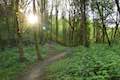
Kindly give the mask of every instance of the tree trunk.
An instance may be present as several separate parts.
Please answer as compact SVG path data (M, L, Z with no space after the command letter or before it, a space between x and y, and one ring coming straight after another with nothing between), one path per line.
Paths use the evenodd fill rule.
M8 35L7 44L9 46L10 41L9 43L10 39L10 33L9 24L9 20L8 9L8 5L6 0L3 0L5 4L5 10L6 8L5 17L6 15L5 20L6 23L5 23L7 27L7 29L8 33L7 31L8 34L7 37Z
M56 4L55 8L56 12L56 19L55 17L56 21L55 19L56 23L55 21L56 25L56 42L58 39L58 32L59 34L58 30L59 32L58 20L58 4L57 0L56 0Z
M37 34L38 36L37 32L38 34L38 25L36 23L34 30L34 34L35 46L37 58L38 61L42 59L41 55L40 54L39 44L39 40ZM33 0L33 15L36 15L36 7L35 0ZM37 25L37 26L36 27L36 25ZM34 26L33 25L33 27L34 27Z
M119 14L120 16L120 11L119 0L115 0L115 4L116 3Z
M15 7L16 11L15 12L15 16L16 26L17 40L18 47L19 57L20 61L23 62L24 60L24 53L22 43L22 38L21 31L20 31L18 17L17 18L18 14L17 15L16 13L18 13L19 5L19 0L16 0L15 3Z
M52 3L52 8L50 14L50 19L51 23L50 28L50 39L52 40L53 29L52 25L53 27L52 22L53 24L52 19L53 21L52 17L53 7L53 1Z
M65 16L64 12L65 13L63 10L62 15L62 25L63 37L63 44L67 45L66 44L66 29Z
M100 18L102 22L102 26L103 36L103 41L105 37L105 34L109 45L110 47L111 45L111 41L110 43L109 37L106 30L106 26L105 26L103 12L102 14L98 3L97 1L96 3L100 17Z
M82 0L81 3L81 33L80 31L81 35L82 43L85 47L88 47L89 46L88 41L87 30L86 17L86 0Z
M34 29L34 34L35 46L36 53L37 59L38 61L42 59L41 55L40 54L39 42L38 38L37 33L36 31L38 30ZM35 25L35 27L36 27L36 26Z
M120 11L119 0L115 0L117 7L119 14L120 16ZM114 36L115 39L116 34L118 29L119 23L117 24L116 22L116 28Z

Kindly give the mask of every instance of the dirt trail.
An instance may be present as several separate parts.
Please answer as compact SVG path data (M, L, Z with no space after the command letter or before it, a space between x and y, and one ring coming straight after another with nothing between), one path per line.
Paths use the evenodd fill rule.
M46 66L60 59L65 58L63 57L67 54L66 50L65 52L57 53L55 53L56 51L50 48L49 55L45 60L36 64L32 66L25 72L19 76L16 80L44 80L44 75L45 73L44 74Z

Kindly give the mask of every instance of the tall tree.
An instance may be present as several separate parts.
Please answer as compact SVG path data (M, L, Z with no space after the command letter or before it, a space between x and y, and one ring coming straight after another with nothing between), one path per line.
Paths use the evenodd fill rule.
M92 7L95 8L91 10L94 11L94 12L96 16L97 14L96 19L98 19L99 23L101 23L102 27L101 25L102 35L101 37L103 40L104 43L107 39L109 45L111 45L111 42L109 36L107 32L107 27L106 26L107 22L106 24L107 20L108 16L109 18L109 14L110 16L112 11L113 5L110 3L112 3L111 0L107 0L107 2L103 0L92 0L91 4L92 2Z
M58 12L59 14L58 8L58 4L59 6L58 0L55 0L55 9L56 13L55 18L56 23L55 21L56 27L56 42L58 39L58 35L59 31L58 33L59 29L58 18Z
M19 9L19 0L15 0L14 2L16 2L11 4L15 5L12 7L15 7L15 12L14 13L15 19L15 23L17 36L17 41L19 54L20 61L23 62L24 60L24 54L22 42L22 34L21 36L22 31L20 29L18 17Z
M116 25L114 35L114 40L116 37L116 33L117 33L120 21L119 17L120 15L120 11L119 0L115 0L115 2L117 6L117 10L119 14L116 13L116 21L114 20Z
M9 13L8 15L9 11L8 12L9 8L8 10L9 6L7 0L3 0L5 5L5 11L6 9L5 14L6 18L5 16L5 22L7 23L5 23L7 27L8 38L7 42L8 46L10 42L9 43L10 39L10 33L9 20Z
M66 26L65 15L65 11L62 11L62 25L63 37L63 42L66 46Z
M88 41L87 28L87 16L86 18L87 14L86 16L87 6L87 0L83 0L79 1L81 2L81 33L80 31L82 38L81 36L81 40L83 43L82 44L86 47L90 46L89 45Z
M117 9L120 15L120 9L119 0L115 0L116 6L117 4Z
M104 43L105 35L106 35L107 40L110 47L111 43L107 32L106 26L104 20L104 19L103 6L102 7L100 10L100 3L96 1L97 8L99 13L100 18L102 22L102 26L103 36L103 41Z
M36 49L37 60L39 61L40 60L42 59L41 55L40 55L39 39L38 39L38 24L35 25L34 26L36 26L33 30L34 30L35 49ZM36 13L36 4L35 3L37 2L35 0L33 0L33 14L35 16L38 14ZM36 25L37 25L37 26Z
M50 26L50 39L52 40L53 28L53 24L52 26L53 22L53 6L54 8L53 4L53 0L52 1L50 14L50 23L51 21Z

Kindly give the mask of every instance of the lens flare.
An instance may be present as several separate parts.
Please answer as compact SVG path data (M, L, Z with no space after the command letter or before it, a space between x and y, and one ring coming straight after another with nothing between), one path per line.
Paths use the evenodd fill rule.
M28 18L27 19L28 23L33 24L34 24L38 22L38 16L34 15L30 15L26 17Z

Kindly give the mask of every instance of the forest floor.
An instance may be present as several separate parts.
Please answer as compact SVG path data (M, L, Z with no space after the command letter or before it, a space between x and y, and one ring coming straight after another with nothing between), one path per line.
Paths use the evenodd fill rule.
M38 62L35 64L29 67L28 68L28 69L23 72L18 76L16 80L44 80L45 78L45 70L47 66L65 57L65 56L68 52L69 51L71 50L69 48L65 48L64 51L57 51L56 48L55 50L53 46L55 45L51 45L49 44L47 45L48 47L48 55L43 61L39 62Z

